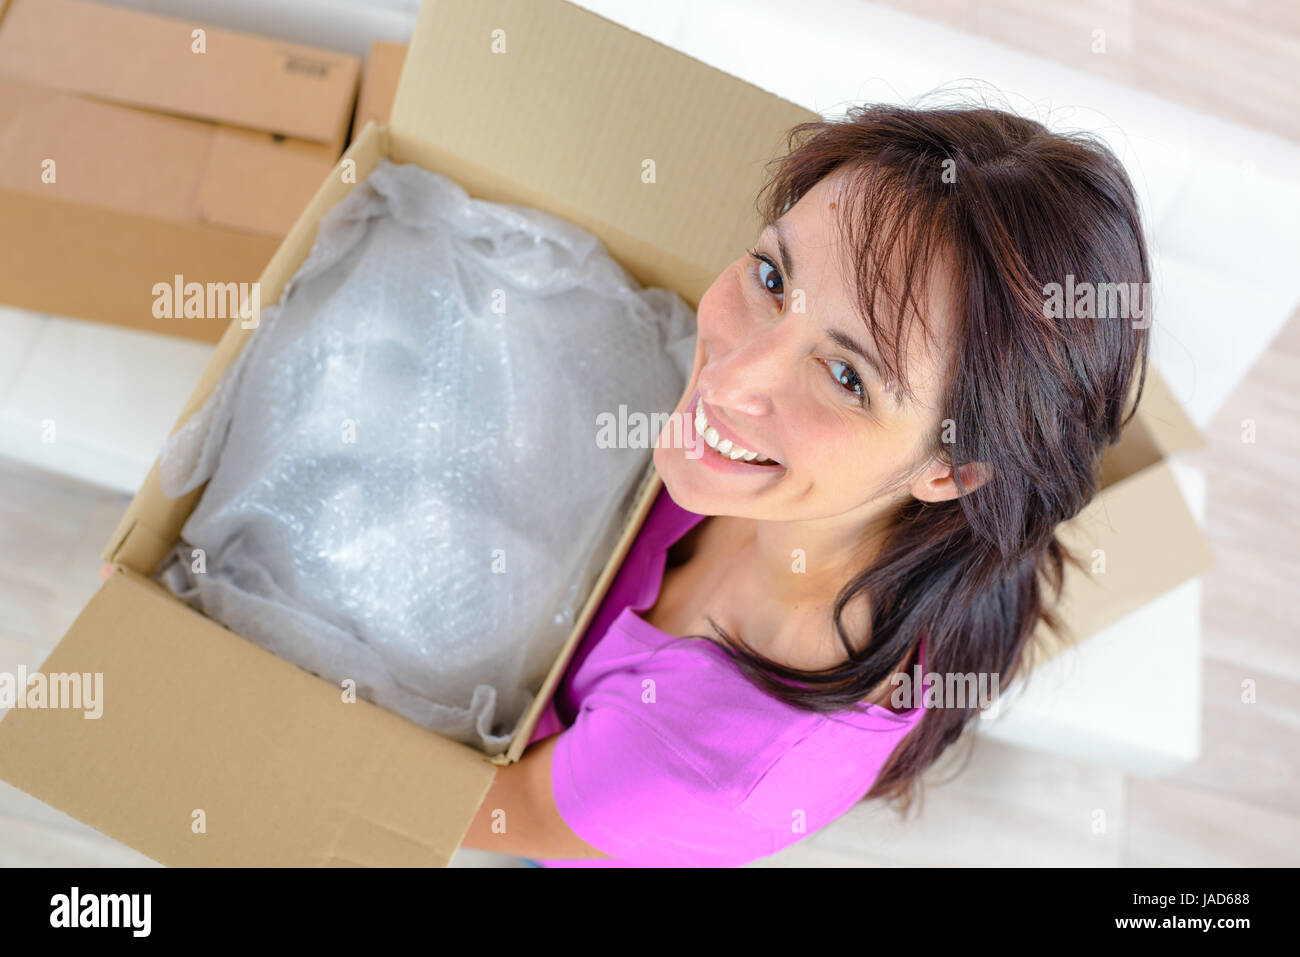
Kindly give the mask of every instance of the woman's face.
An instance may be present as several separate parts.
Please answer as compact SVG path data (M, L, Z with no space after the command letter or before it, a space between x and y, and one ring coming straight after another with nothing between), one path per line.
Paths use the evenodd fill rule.
M696 513L788 521L828 518L859 512L864 519L874 513L888 495L904 501L903 488L925 499L952 497L936 493L945 471L919 460L940 426L937 404L944 356L927 349L915 322L905 352L910 384L917 400L899 405L871 361L853 348L855 343L869 356L877 355L865 321L859 317L837 248L835 209L844 174L828 175L777 222L763 231L752 250L726 268L705 293L698 306L698 335L692 374L675 412L685 420L686 448L671 447L673 430L663 429L653 454L656 468L677 504ZM951 340L951 299L946 291L947 269L936 268L920 300L941 347ZM701 443L694 444L695 424L705 425ZM738 446L759 456L731 457ZM726 455L704 445L715 437ZM763 456L777 465L760 465Z

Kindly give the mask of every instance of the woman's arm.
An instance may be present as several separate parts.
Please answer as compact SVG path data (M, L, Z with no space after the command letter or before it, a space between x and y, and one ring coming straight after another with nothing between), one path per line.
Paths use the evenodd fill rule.
M552 755L560 734L555 734L529 747L518 761L499 770L461 846L542 860L608 858L612 856L589 845L574 833L558 812L553 795L551 776ZM502 822L494 832L494 821Z

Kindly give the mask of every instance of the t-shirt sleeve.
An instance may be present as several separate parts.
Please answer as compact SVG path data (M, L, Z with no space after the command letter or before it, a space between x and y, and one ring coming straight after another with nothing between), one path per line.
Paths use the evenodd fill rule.
M573 831L587 843L628 864L643 866L739 866L775 851L776 831L738 809L739 795L690 754L687 742L679 742L655 722L653 713L644 716L621 706L607 704L580 711L575 723L559 735L552 757L552 787L557 810Z

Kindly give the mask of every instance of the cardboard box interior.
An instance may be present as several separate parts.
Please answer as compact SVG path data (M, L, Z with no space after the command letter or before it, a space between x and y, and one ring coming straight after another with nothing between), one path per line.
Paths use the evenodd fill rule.
M34 310L210 341L223 335L228 317L154 316L154 285L180 275L197 282L253 282L341 151L356 92L360 64L356 57L215 28L203 28L203 52L196 52L196 23L76 0L10 0L0 6L0 231L23 238L0 263L0 301Z
M87 722L77 711L12 711L0 724L0 777L111 836L170 865L447 865L501 764L516 761L661 484L650 469L613 552L512 746L495 760L362 701L342 708L338 689L286 663L186 607L146 577L171 547L202 489L175 501L162 497L155 464L103 553L116 567L42 667L45 672L103 672L106 701L102 718ZM384 157L447 174L478 198L538 207L589 229L644 284L673 288L691 305L757 232L753 203L765 162L780 153L786 129L816 115L566 2L425 0L388 126L368 124L315 194L262 273L262 302L273 303L309 250L319 219ZM1087 635L1094 604L1112 618L1200 570L1203 542L1170 478L1163 456L1200 438L1169 396L1155 391L1125 448L1109 457L1101 510L1114 521L1105 541L1112 565L1141 572L1115 589L1116 573L1070 622ZM233 321L176 424L198 409L251 333ZM1143 546L1153 522L1195 554L1170 561L1169 541ZM1148 577L1142 562L1158 554L1163 573ZM654 161L654 182L642 180L647 159ZM192 824L201 809L206 830L197 834ZM1079 534L1086 544L1099 539L1090 527Z

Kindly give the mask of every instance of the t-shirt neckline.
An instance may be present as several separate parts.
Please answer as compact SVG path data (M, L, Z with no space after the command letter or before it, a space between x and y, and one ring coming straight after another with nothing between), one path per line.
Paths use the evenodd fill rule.
M646 519L646 524L654 523L653 528L657 530L662 526L667 534L656 534L648 547L647 561L648 567L636 600L624 607L614 621L614 625L633 629L637 637L646 639L657 645L663 645L680 640L649 623L643 616L656 602L662 589L668 550L704 519L705 515L686 510L673 500L665 485L661 485L651 510ZM864 706L870 713L911 721L924 711L923 700L920 706L896 712L877 704L869 703ZM725 657L727 653L712 642L702 639L691 639L709 646ZM918 657L923 659L925 645L922 637ZM670 517L661 518L655 512L662 508ZM926 672L922 664L922 676Z

